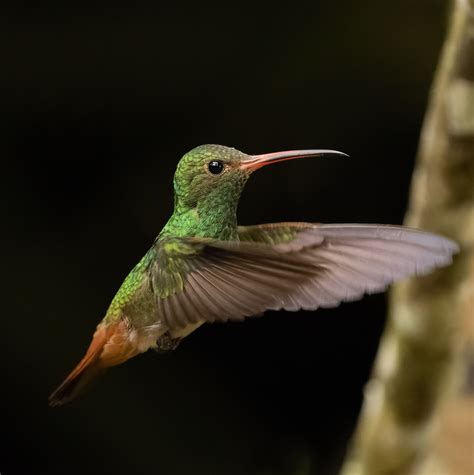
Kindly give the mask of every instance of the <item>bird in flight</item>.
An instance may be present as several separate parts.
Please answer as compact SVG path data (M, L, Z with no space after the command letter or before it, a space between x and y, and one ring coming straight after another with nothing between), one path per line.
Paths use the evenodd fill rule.
M174 177L174 212L148 251L128 275L113 299L103 319L98 325L85 356L49 398L50 406L59 406L71 400L99 373L106 368L117 365L151 348L161 351L173 350L182 339L206 322L238 320L261 314L267 310L315 310L320 307L334 307L342 302L360 299L364 294L382 291L391 283L409 276L425 274L437 267L449 265L458 245L445 237L401 226L365 224L317 224L301 222L289 222L242 226L237 224L236 211L241 193L250 175L263 166L299 158L346 154L330 150L298 150L255 155L248 155L233 148L217 145L202 145L185 154L179 162Z

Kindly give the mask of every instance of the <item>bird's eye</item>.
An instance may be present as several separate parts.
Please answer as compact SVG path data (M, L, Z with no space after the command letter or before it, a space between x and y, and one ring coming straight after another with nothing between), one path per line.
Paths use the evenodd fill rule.
M224 167L223 163L221 161L217 161L213 160L214 161L209 162L208 166L208 170L213 174L219 174L223 171Z

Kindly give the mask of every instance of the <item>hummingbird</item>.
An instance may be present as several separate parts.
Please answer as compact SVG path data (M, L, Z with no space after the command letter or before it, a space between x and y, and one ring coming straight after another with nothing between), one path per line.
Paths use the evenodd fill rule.
M288 222L242 226L238 225L236 215L239 198L248 179L253 172L264 166L298 158L348 155L334 150L295 150L257 155L248 155L230 147L212 144L198 146L184 155L179 162L174 177L174 211L148 251L128 275L112 300L104 318L98 325L84 357L48 399L51 406L61 405L75 398L92 379L108 367L118 365L151 348L163 353L175 349L181 340L206 322L222 322L260 315L267 310L315 310L321 307L335 307L342 302L360 299L365 293L383 292L392 282L414 275L426 274L438 267L450 264L459 247L455 242L439 235L401 226L366 224L320 224L301 222Z

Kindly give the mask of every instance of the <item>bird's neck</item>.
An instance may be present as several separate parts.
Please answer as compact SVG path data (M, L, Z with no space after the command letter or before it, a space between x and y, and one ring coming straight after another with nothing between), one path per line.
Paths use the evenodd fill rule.
M226 200L220 200L210 196L201 200L192 207L183 204L176 200L174 212L160 234L160 237L167 237L171 236L184 237L204 237L223 240L233 240L237 239L237 221L236 214L237 202L229 204Z

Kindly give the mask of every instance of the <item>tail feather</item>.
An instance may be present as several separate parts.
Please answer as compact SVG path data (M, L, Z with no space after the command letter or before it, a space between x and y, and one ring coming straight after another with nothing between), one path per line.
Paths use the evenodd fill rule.
M74 399L82 393L84 389L103 369L96 363L84 367L78 372L77 367L49 397L49 405L52 407L56 407L64 404Z
M49 397L49 405L53 407L62 405L77 397L92 380L106 368L123 362L137 354L136 345L133 345L130 337L130 333L124 322L121 321L115 324L109 325L100 324L94 335L90 345L85 355L63 382Z

